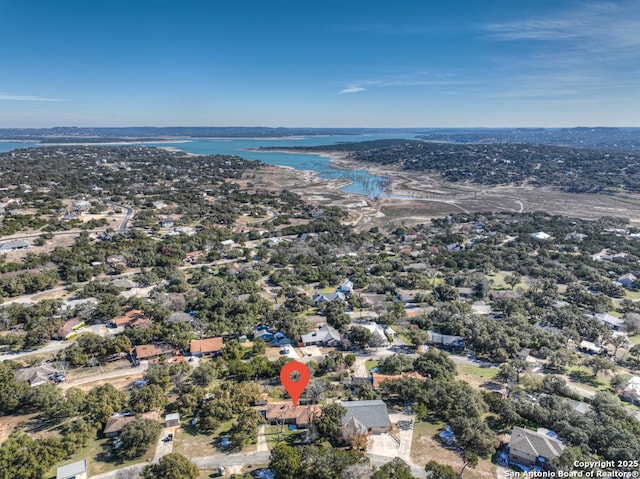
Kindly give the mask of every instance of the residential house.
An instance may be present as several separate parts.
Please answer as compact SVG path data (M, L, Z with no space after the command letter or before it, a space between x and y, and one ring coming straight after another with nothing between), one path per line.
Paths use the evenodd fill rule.
M615 331L619 331L623 329L624 325L624 320L608 314L606 313L597 313L595 316L597 320L611 328L611 330Z
M111 266L120 266L118 265L126 266L127 262L126 258L124 256L120 255L111 255L106 258L106 262Z
M64 340L70 339L74 337L78 334L78 330L85 326L85 322L80 318L71 318L63 324L63 325L57 332L57 338Z
M81 200L80 201L76 201L73 205L74 209L80 211L88 211L92 206L91 201Z
M465 346L465 340L462 336L448 335L442 334L432 331L428 331L428 337L427 341L431 344L440 346L446 349L455 350L463 350Z
M600 354L604 352L605 350L599 345L589 341L583 340L579 345L579 349L584 352L590 354Z
M0 253L2 253L10 251L26 249L30 247L29 243L23 240L15 240L13 241L8 241L4 243L0 244Z
M362 432L366 431L367 434L377 434L389 432L391 425L386 404L381 400L368 400L364 401L343 401L340 403L346 410L342 420L343 427L350 423L353 418L363 425Z
M527 466L541 465L561 455L566 446L549 434L535 431L518 427L514 427L511 436L509 447L509 461Z
M419 373L414 371L405 373L394 375L388 375L377 373L371 373L371 382L374 390L379 390L381 387L383 382L388 381L395 381L399 380L403 378L414 378L423 381L427 379Z
M130 353L131 355L136 361L154 359L163 356L173 355L173 349L169 345L159 344L144 344L133 347Z
M190 354L193 356L209 356L214 355L220 352L223 348L223 337L215 337L213 338L204 339L198 340L191 340L190 345Z
M340 292L333 293L319 293L313 296L312 301L314 306L327 302L337 301L335 300L345 301L346 297L344 293Z
M547 240L551 238L551 235L548 234L542 231L538 232L531 234L531 237L538 240Z
M635 376L630 379L622 393L622 397L636 405L640 405L640 376Z
M346 279L337 289L337 292L343 293L345 296L349 296L353 293L354 289L354 285L353 284L350 280Z
M131 327L135 321L146 317L143 311L134 309L129 311L125 312L123 316L116 318L112 321L117 327Z
M206 252L202 250L197 250L195 251L187 252L185 256L185 261L192 264L197 262L199 260L204 256L206 255Z
M378 345L384 345L392 342L396 334L394 330L389 326L371 322L367 323L357 324L357 326L363 327L371 332Z
M174 220L170 218L164 218L160 220L159 223L162 228L173 228L174 226Z
M299 405L295 408L292 404L286 403L270 403L259 407L260 412L266 420L268 424L274 425L293 424L298 428L307 428L312 422L314 418L321 416L321 408L317 405Z
M235 245L235 241L230 239L228 239L220 242L221 245L225 247L230 247L234 245Z
M54 368L44 365L39 366L23 368L16 370L15 377L16 381L28 382L31 387L36 387L49 382L54 375L58 373Z
M491 290L488 295L491 300L495 301L507 299L516 299L521 297L522 293L518 291L506 290Z
M634 275L631 273L626 273L618 278L618 283L627 288L629 288L633 287L638 278Z
M356 394L360 386L365 383L371 384L371 377L360 377L352 376L349 378L345 378L342 380L342 384L350 389L352 394Z
M110 438L118 436L126 424L133 422L136 418L134 414L123 414L119 413L113 415L108 419L103 431L104 437Z
M315 331L308 334L304 334L300 337L305 346L315 345L319 345L327 347L332 347L339 346L342 342L340 333L334 328L329 325L322 327Z
M85 459L66 465L57 468L57 472L56 479L87 479L88 476L87 469L88 471L87 460Z
M264 325L259 325L253 330L252 335L254 339L258 339L258 338L262 339L266 342L271 342L275 337L275 331L268 327Z

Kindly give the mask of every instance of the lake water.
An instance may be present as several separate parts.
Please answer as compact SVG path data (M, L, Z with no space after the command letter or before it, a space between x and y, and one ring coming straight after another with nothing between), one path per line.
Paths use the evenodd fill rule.
M323 179L347 179L352 183L342 188L344 192L366 195L372 198L384 195L385 179L369 173L365 170L345 170L333 168L330 163L330 159L316 154L246 151L250 149L264 147L284 147L303 146L308 147L326 145L347 142L355 142L397 138L409 139L414 138L413 134L396 134L387 135L327 136L320 136L285 138L261 138L257 139L217 138L196 139L190 138L176 140L175 142L147 143L149 146L172 147L188 153L199 154L212 154L235 155L252 160L256 160L275 165L291 167L302 170L311 170L317 172ZM28 147L47 146L32 142L0 142L0 152L10 151L14 149Z

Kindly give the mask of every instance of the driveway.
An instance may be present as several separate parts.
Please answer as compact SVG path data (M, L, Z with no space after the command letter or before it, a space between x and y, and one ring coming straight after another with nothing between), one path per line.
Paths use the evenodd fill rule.
M153 463L157 463L164 456L172 452L173 448L174 440L168 441L165 440L169 434L173 434L174 438L177 427L173 426L174 427L164 427L161 432L156 448L155 454L153 459Z

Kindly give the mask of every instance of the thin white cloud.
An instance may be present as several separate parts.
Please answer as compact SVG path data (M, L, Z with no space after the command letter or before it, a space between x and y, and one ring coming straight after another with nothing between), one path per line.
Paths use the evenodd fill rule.
M49 98L37 96L27 95L19 95L0 93L0 101L17 101L40 102L52 102L67 101L63 99Z
M536 41L569 42L578 51L608 53L618 55L632 49L637 53L637 49L640 45L640 4L634 1L615 4L599 4L587 3L578 8L556 12L555 14L515 21L489 24L484 26L489 38L500 41L510 41L527 40Z
M339 94L351 94L366 91L366 88L365 88L361 86L354 85L345 88L340 91Z

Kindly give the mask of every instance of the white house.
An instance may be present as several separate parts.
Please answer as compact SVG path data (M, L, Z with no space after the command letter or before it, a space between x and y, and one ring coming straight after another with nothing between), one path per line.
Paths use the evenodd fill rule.
M622 396L624 398L635 404L640 404L640 376L633 376L629 381L627 385L623 391Z
M531 237L538 240L547 240L551 238L551 235L548 234L542 231L538 232L531 234Z

